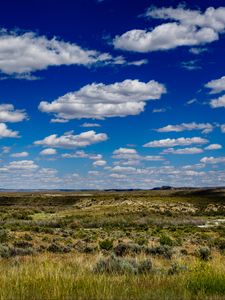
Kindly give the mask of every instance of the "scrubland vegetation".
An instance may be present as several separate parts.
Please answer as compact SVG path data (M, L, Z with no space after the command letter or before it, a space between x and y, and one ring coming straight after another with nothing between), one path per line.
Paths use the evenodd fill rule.
M190 190L113 192L63 193L59 192L39 193L0 193L0 299L191 299L225 299L225 193L224 189L200 190Z

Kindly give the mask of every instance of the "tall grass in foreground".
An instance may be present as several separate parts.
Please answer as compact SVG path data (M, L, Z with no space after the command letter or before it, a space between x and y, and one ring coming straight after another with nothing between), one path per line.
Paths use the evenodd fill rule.
M104 300L113 299L139 299L143 300L152 299L168 299L166 300L182 299L186 300L193 299L225 299L225 258L219 256L212 261L204 263L194 260L187 271L171 275L166 272L152 272L144 274L136 274L128 273L120 274L94 273L93 269L99 257L80 255L82 256L67 255L42 255L34 257L26 257L0 261L0 299L4 300L13 299L51 300L76 299L85 299L89 300L96 299Z

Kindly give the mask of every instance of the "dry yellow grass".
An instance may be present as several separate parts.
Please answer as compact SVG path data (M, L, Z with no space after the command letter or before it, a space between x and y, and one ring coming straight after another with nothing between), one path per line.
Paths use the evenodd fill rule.
M125 274L121 275L115 274L96 274L91 270L100 256L88 255L79 255L40 255L33 257L14 258L9 260L4 259L0 261L0 300L14 299L23 300L28 299L37 300L50 299L48 300L79 299L101 299L99 300L126 299L182 299L186 300L195 299L225 299L225 258L217 254L212 261L208 263L200 263L196 258L189 262L189 268L187 271L172 275L151 273L145 275ZM163 261L159 262L154 261L155 266L163 266ZM184 263L184 261L178 260L177 263Z

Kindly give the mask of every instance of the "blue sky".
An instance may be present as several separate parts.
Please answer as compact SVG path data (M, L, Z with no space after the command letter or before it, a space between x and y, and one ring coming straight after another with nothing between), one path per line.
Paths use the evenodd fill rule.
M225 153L224 149L225 125L224 115L225 109L225 62L224 58L225 42L225 8L224 1L174 1L146 1L104 0L48 1L9 1L1 6L0 17L0 188L66 188L70 189L89 188L150 188L163 185L182 186L224 186L225 178Z

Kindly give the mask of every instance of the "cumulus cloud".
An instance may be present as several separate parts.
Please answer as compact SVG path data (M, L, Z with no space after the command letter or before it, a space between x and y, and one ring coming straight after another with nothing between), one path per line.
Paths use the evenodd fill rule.
M206 164L214 164L221 163L225 163L225 157L214 157L210 156L212 157L204 157L199 161Z
M103 119L109 117L116 117L118 116L123 117L129 115L136 115L142 112L148 100L154 100L158 99L166 92L166 88L161 84L153 80L146 83L138 80L130 80L128 79L121 82L117 82L112 84L106 85L102 83L95 83L89 84L74 92L68 93L50 103L45 101L42 101L39 106L40 111L48 113L53 113L55 117L61 120L67 120L84 118Z
M102 155L100 154L89 154L82 150L81 151L77 151L74 153L66 153L62 154L62 157L65 158L87 158L91 160L100 160L102 159Z
M57 188L56 184L60 184L61 179L57 177L57 170L49 168L42 168L37 165L33 160L19 160L13 161L0 167L0 181L4 187L12 189L21 189L21 187L27 189L34 188L36 189L43 188L47 189L52 188Z
M101 167L106 165L108 163L104 160L97 160L93 162L93 166Z
M178 154L180 155L191 154L189 155L194 154L198 154L203 152L204 151L200 148L195 147L192 147L188 148L183 148L179 149L169 148L163 151L162 154Z
M220 127L222 133L225 133L225 124L222 124Z
M16 110L12 104L0 104L0 122L12 122L10 123L18 122L22 121L27 118L27 116L24 110Z
M11 162L7 165L4 167L8 170L33 170L38 168L38 165L35 164L34 161L30 160L23 160L19 161L13 161Z
M208 143L208 140L200 137L196 137L188 138L181 137L181 138L174 139L166 138L168 139L157 140L151 141L143 145L143 147L148 147L152 148L165 147L184 146L186 146L194 144L199 144L199 145Z
M205 86L206 87L210 89L211 89L210 94L214 94L219 93L223 91L225 91L225 76L222 77L218 79L209 81Z
M111 178L118 179L122 179L126 178L126 175L114 173L113 173L109 175Z
M180 132L184 131L201 130L202 132L203 133L208 133L212 131L214 127L212 124L208 123L197 123L194 122L190 123L184 123L176 125L168 125L164 127L155 130L158 132Z
M205 150L217 150L222 149L222 145L218 144L210 144L209 146L205 147Z
M145 156L138 154L138 153L135 149L129 148L122 148L122 147L120 148L115 150L112 157L117 160L121 160L121 162L120 163L124 165L136 165L140 163L142 161L162 161L165 159L161 156L157 155L151 155Z
M127 148L118 148L120 149L116 149L113 153L113 158L118 159L130 159L134 160L135 159L139 159L139 156L136 150L135 149Z
M12 152L11 157L18 158L25 157L29 156L29 153L24 151L25 152L21 152L13 153Z
M51 135L47 137L42 140L36 141L33 143L36 145L42 145L47 147L64 148L71 148L84 147L97 143L105 141L108 139L107 135L104 133L98 133L98 134L94 131L87 131L74 136L73 132L69 132L65 133L61 136L59 136L56 134Z
M3 147L2 148L2 153L5 154L9 153L11 149L11 147L5 146Z
M137 169L133 167L126 167L120 166L116 166L112 168L111 171L112 172L124 173L128 173L129 175L129 173L133 174L131 173L136 173Z
M53 123L66 123L69 121L67 120L58 118L54 118L53 120L52 118L50 122Z
M216 99L211 100L210 102L210 106L213 108L221 108L225 107L225 95L222 96Z
M17 78L30 79L30 73L36 71L46 69L51 66L72 65L78 65L89 66L95 64L116 64L127 63L123 57L113 57L108 53L101 53L97 51L84 49L75 43L66 42L56 38L49 39L45 36L39 36L33 32L28 32L8 31L3 28L0 32L0 72L10 75L16 75Z
M203 12L196 10L192 10L179 6L176 8L164 8L166 7L159 8L153 7L149 8L145 16L156 19L165 20L169 20L171 21L157 26L150 31L146 30L134 29L126 32L120 36L116 36L113 41L114 46L115 48L129 51L143 52L147 52L161 50L167 50L182 46L195 46L210 43L219 39L219 34L222 34L225 28L225 8L223 7L216 8L210 7Z
M14 131L10 129L8 129L7 125L3 123L0 123L0 139L3 138L19 138L19 133L18 131Z
M40 152L40 155L47 156L45 155L49 156L47 155L53 155L57 154L57 151L55 149L51 148L47 148L43 150Z
M158 155L146 155L148 156L144 156L143 159L147 161L163 161L164 159L162 156Z

